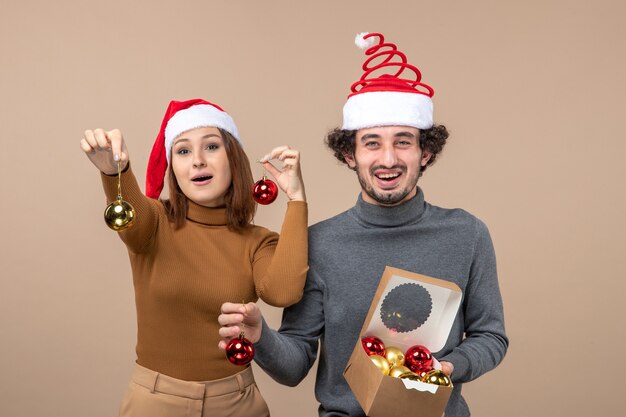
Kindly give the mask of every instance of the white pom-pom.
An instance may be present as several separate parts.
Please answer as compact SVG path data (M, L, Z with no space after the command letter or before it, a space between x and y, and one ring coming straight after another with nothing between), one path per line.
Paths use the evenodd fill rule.
M364 39L365 36L369 34L368 32L364 32L356 35L355 39L355 43L358 48L363 49L367 49L375 45L376 41L376 37L374 36Z

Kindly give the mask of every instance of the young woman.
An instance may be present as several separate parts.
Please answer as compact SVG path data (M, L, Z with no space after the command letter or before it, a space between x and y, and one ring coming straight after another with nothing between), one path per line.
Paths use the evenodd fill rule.
M146 196L142 194L130 166L127 148L120 131L86 130L80 146L93 164L100 170L105 193L109 201L116 200L118 161L122 164L121 186L124 199L132 204L136 212L134 225L118 234L128 249L133 275L138 324L136 365L130 385L121 406L120 415L124 417L231 416L268 416L269 411L255 384L251 368L232 365L218 346L220 305L226 301L251 303L260 298L270 305L284 307L296 303L302 295L307 269L307 207L301 173L299 152L286 146L275 148L262 159L263 166L274 178L289 200L280 236L264 228L251 224L256 206L252 196L253 181L249 162L241 146L238 131L231 117L218 106L200 99L181 102L170 102L148 164ZM168 175L169 200L157 200L162 190L166 171ZM283 167L279 169L270 162L273 158L282 161Z

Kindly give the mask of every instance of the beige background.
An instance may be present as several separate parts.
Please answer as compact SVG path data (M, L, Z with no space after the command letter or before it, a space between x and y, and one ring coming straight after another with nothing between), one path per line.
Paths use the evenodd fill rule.
M624 415L625 334L626 240L623 112L626 106L624 1L359 1L68 1L0 1L0 195L1 242L0 321L0 417L44 416L91 417L115 416L134 358L135 316L129 267L124 247L101 220L104 200L97 173L80 151L78 143L84 128L121 128L128 140L131 158L142 181L149 151L168 101L200 96L218 102L236 118L250 157L257 158L276 145L288 143L302 150L312 224L351 207L359 189L354 174L334 161L322 143L325 132L340 123L342 106L350 86L361 74L362 54L351 41L359 31L381 31L423 71L425 81L435 88L435 118L453 133L442 158L420 182L430 203L468 209L488 223L496 246L511 347L501 367L465 387L466 398L476 416ZM257 369L258 382L275 416L316 416L313 388L314 371L297 389L279 386ZM278 230L286 204L283 196L275 205L260 208L256 222ZM267 315L275 326L280 322L280 310L266 308Z

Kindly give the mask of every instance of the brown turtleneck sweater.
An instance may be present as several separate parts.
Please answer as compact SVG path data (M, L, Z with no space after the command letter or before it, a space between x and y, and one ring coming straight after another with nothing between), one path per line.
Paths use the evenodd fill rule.
M241 371L241 367L232 365L218 347L220 325L217 320L223 302L250 302L262 299L270 305L284 307L294 304L301 298L308 268L307 259L307 203L297 201L289 202L280 236L264 227L253 226L241 233L230 231L226 225L226 208L206 208L189 201L187 220L177 231L168 220L162 203L143 195L130 167L122 175L122 191L124 199L134 205L136 217L134 226L119 233L128 250L133 276L137 316L137 364L175 378L192 381L206 381L226 377ZM101 175L108 201L114 201L117 195L117 176Z

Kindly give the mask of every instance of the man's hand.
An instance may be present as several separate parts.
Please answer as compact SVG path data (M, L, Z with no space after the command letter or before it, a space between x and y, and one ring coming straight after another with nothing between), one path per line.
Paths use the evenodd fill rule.
M454 365L450 362L449 362L444 361L440 362L442 368L441 370L450 378L454 370Z
M221 313L218 317L218 323L222 326L219 330L219 334L222 339L217 346L224 351L230 339L238 337L243 330L246 339L253 343L258 342L260 338L262 329L262 315L258 306L254 303L243 304L239 303L224 303L221 307Z

